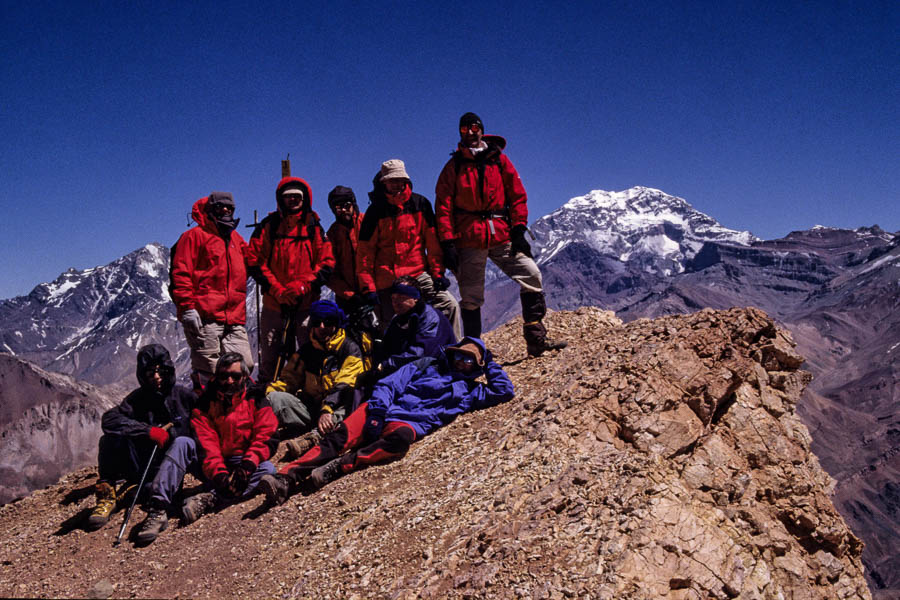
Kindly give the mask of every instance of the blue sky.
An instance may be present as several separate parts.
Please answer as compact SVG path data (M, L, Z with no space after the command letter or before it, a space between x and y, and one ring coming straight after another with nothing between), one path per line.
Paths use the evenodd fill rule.
M0 204L6 252L0 267L0 299L25 293L70 267L80 269L107 263L153 240L171 245L185 228L192 202L214 190L232 191L244 224L273 209L281 159L290 152L294 174L308 179L325 226L332 220L324 199L336 184L352 186L364 208L372 177L383 159L404 158L416 190L433 199L434 182L456 141L458 115L471 110L482 116L488 133L501 134L527 188L532 221L591 189L619 190L642 184L679 196L727 226L771 238L818 224L847 227L877 224L890 231L900 230L900 43L900 5L896 2L712 2L534 3L522 2L392 3L17 2L0 0Z

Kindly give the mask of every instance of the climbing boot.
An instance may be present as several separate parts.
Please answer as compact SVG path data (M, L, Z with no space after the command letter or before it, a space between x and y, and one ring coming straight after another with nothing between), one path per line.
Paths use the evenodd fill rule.
M116 507L116 492L113 486L104 480L95 484L95 492L96 504L89 516L87 520L87 529L92 530L99 529L107 523L111 514Z
M480 339L482 331L481 330L481 312L479 307L475 309L461 309L461 318L463 326L463 332L464 336L476 338Z
M168 517L165 509L155 506L150 508L148 513L145 519L142 523L136 537L137 544L145 545L152 543L158 536L163 531L167 528L168 522Z
M182 509L183 520L181 525L188 525L194 522L202 516L212 511L216 503L215 495L211 492L204 492L188 497L184 502Z
M294 485L294 479L287 475L277 474L266 474L260 479L259 488L265 496L268 503L273 506L284 504L293 491Z
M328 483L335 480L342 474L342 469L341 458L339 457L315 469L311 472L310 479L314 488L319 489Z
M285 460L291 461L300 457L320 442L323 436L315 429L299 437L286 442L286 449Z
M546 313L546 302L543 292L520 292L520 298L524 323L523 332L529 356L536 357L548 350L560 349L567 346L567 342L547 339L547 333L542 321Z

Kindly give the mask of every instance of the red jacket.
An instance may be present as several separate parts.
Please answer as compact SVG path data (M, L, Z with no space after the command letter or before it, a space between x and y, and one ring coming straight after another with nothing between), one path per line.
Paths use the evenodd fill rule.
M436 185L435 210L440 241L455 240L458 247L489 248L508 242L510 229L516 225L527 225L527 194L514 166L502 151L506 143L501 136L484 135L483 139L489 147L475 155L461 144L442 170Z
M430 202L423 196L413 193L402 206L394 206L387 201L381 184L376 182L376 188L370 194L371 203L360 226L357 271L360 290L365 293L389 288L395 279L403 275L417 276L427 270L434 278L443 274L442 253L435 229L435 218Z
M247 273L245 258L247 244L237 231L232 231L227 241L220 235L214 222L206 213L207 197L195 201L191 217L198 225L182 234L175 246L171 269L172 295L176 305L178 317L190 309L197 309L203 321L242 325L246 324L246 295Z
M245 389L227 406L213 397L215 392L210 390L198 400L198 405L192 412L191 423L200 446L201 465L204 476L211 480L219 473L229 473L224 459L234 456L241 456L257 466L271 456L278 442L273 436L278 426L277 418L264 395Z
M357 276L356 265L357 261L359 232L363 218L363 214L357 214L352 227L348 227L340 222L333 223L327 232L327 237L331 244L335 260L335 270L330 279L328 285L339 299L348 300L356 293L360 291Z
M276 190L278 211L269 214L256 228L251 238L249 256L251 271L264 293L264 307L278 310L281 303L276 298L292 288L296 291L301 286L307 287L307 292L297 300L298 308L305 309L319 297L318 287L326 282L335 265L330 242L326 239L317 214L311 209L312 195L308 184L300 178L288 177L280 181ZM282 207L281 197L283 188L290 182L300 183L304 189L306 201L303 211L296 215L287 214Z

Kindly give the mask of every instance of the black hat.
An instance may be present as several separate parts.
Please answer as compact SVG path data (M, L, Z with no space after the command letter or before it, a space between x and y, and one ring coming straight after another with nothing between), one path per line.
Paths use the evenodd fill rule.
M350 200L354 205L358 204L353 190L351 188L338 185L328 193L328 204L333 210L336 205Z
M236 206L231 193L215 191L209 194L208 199L208 204L210 208L216 205L222 205L231 207L232 209Z
M478 115L472 112L468 112L460 117L459 124L460 129L464 127L468 127L472 124L477 123L480 127L482 132L484 132L484 126L482 121Z

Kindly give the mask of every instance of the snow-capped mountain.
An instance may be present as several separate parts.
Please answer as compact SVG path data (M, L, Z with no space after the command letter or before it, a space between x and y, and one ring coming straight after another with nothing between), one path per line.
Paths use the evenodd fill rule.
M550 261L571 243L582 243L603 255L615 258L623 263L639 266L643 270L668 276L683 272L685 261L693 257L706 242L712 241L746 245L758 239L749 232L732 230L722 226L714 219L695 209L684 200L655 189L643 187L634 187L626 190L615 192L594 190L583 196L573 198L555 211L537 220L532 227L536 240L534 245L539 264Z
M82 270L69 269L52 282L38 285L27 295L0 302L0 349L52 371L63 373L96 385L115 385L126 390L135 386L134 363L138 348L150 343L160 343L170 349L182 379L189 374L189 353L181 330L175 318L175 307L168 294L169 248L156 243L152 243L106 265ZM247 310L254 319L250 324L255 330L255 312Z

